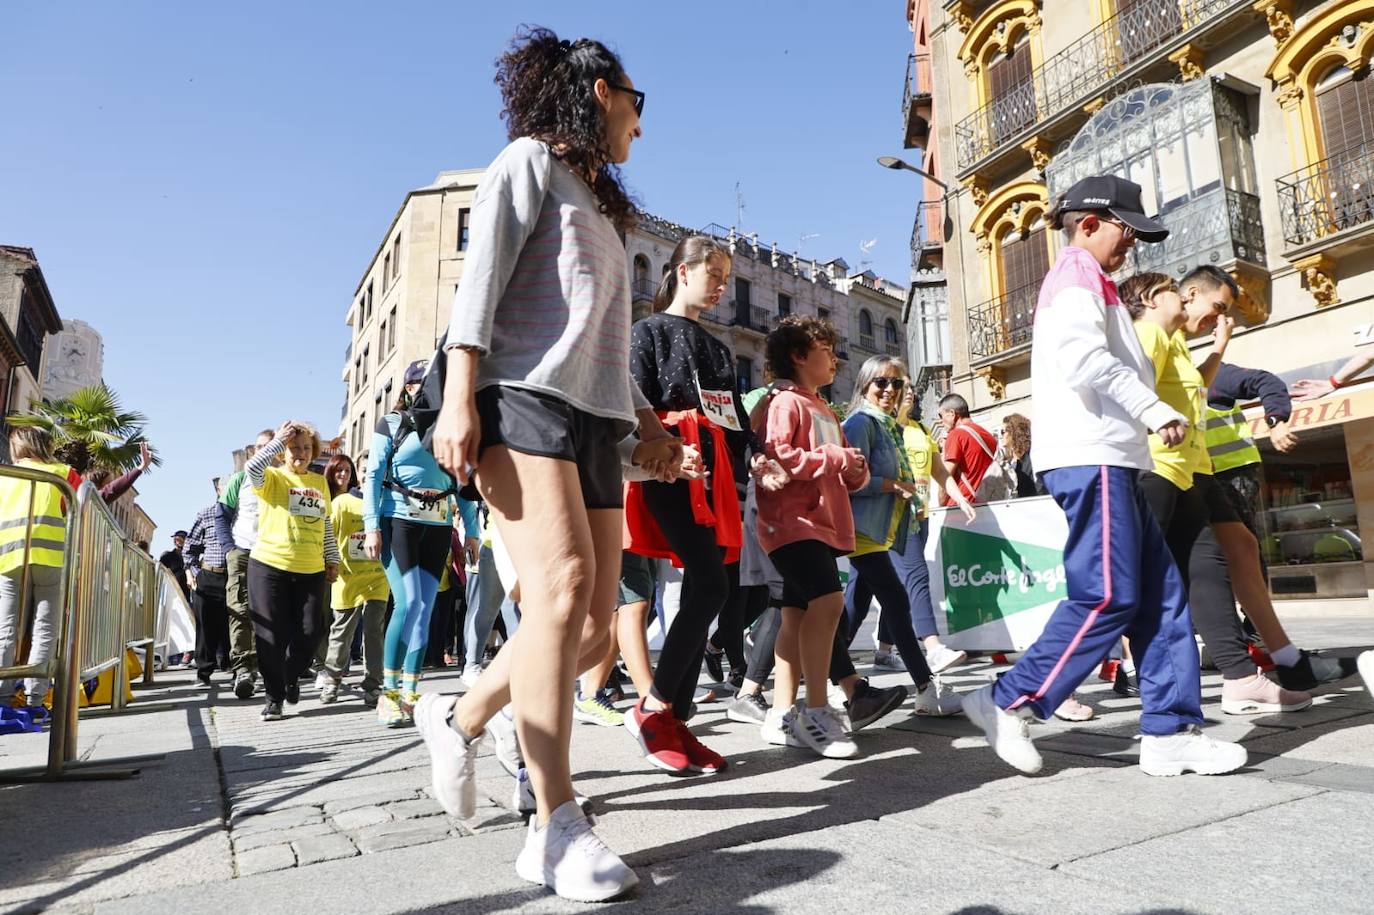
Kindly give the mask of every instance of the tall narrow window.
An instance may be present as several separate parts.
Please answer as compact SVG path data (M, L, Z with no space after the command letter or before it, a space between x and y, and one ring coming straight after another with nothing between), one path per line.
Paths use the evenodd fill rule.
M469 242L469 230L470 216L471 212L470 208L460 208L458 212L458 235L457 250L462 252L467 250Z
M373 300L373 281L369 280L365 294L365 305L363 321L365 322L370 320L372 312Z
M778 293L778 313L779 317L786 317L792 314L792 299L790 295L783 293Z
M1004 348L1020 345L1029 341L1040 286L1049 268L1048 244L1043 226L1030 232L1025 237L1013 236L1003 242L1001 264L1003 284L1002 319L1005 336L1001 341Z
M872 315L865 309L860 311L859 316L859 329L860 345L870 350L875 350L874 329Z
M752 288L749 280L742 278L736 278L735 284L736 290L736 300L739 306L747 308L751 305L751 294Z
M389 351L386 344L389 327L387 319L383 319L379 329L378 341L379 343L379 363L382 357Z
M885 321L885 342L895 345L900 344L900 338L896 322L890 318Z
M998 144L1036 121L1036 109L1029 40L1024 39L1008 53L992 63L987 70L988 87L991 110L990 125L994 143Z
M744 357L737 357L737 374L739 391L743 393L753 389L754 366L751 359Z
M1342 159L1357 156L1360 149L1374 143L1374 78L1367 74L1361 80L1348 68L1341 66L1332 70L1317 86L1316 98L1325 155L1328 159Z
M382 269L383 293L388 289L391 281L392 263L392 258L390 252L384 256L383 271Z
M396 343L397 308L394 305L390 314L389 333L386 346L388 352L394 350Z
M392 243L391 261L393 273L392 276L393 281L399 277L400 273L401 251L401 237L399 233Z

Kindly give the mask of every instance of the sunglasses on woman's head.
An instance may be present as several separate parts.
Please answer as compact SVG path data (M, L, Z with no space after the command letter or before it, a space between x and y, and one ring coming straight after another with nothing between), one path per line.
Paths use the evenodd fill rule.
M891 387L894 392L900 392L905 385L905 380L901 378L893 378L881 376L873 379L871 383L881 391Z

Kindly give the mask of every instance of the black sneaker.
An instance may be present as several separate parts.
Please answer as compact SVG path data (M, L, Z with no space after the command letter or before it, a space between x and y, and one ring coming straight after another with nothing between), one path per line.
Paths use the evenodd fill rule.
M208 671L197 671L197 680L200 687L204 689L208 689L212 688L212 674Z
M732 669L728 678L728 686L737 694L742 688L745 677L744 672Z
M1124 664L1117 666L1113 687L1113 691L1120 696L1137 699L1140 695L1137 676L1127 674Z
M1326 658L1301 650L1299 662L1290 668L1275 664L1275 670L1281 686L1286 689L1298 691L1309 691L1318 688L1321 684L1338 680L1353 673L1353 670L1347 671L1341 660Z
M762 724L766 717L769 707L761 692L756 693L740 694L727 706L727 716L729 720L743 723Z
M300 694L300 688L299 681L294 681L287 684L285 688L285 702L294 705L299 702Z
M706 649L704 658L706 667L714 682L724 682L725 676L722 660L724 655L723 651L716 651L708 644Z
M248 700L253 696L255 689L255 685L252 675L245 671L238 673L235 679L233 690L236 697L241 700Z
M854 733L875 722L893 711L905 701L908 695L907 688L900 685L889 688L877 688L870 686L867 680L860 680L853 698L845 704L850 720L850 733Z
M267 721L273 721L282 720L284 716L281 703L273 701L269 699L266 703L261 713L262 720Z

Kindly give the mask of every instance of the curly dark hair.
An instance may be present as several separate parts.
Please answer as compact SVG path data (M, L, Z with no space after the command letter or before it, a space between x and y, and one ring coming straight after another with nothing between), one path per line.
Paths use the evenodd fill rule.
M617 55L595 39L560 40L552 30L535 26L520 26L508 50L497 59L495 80L503 99L502 116L507 126L509 140L527 136L548 143L562 161L588 181L602 211L621 231L634 225L636 204L624 186L618 166L611 162L602 109L593 91L598 78L611 83L624 83L626 74Z
M767 337L764 348L765 373L771 379L795 380L795 367L792 360L794 356L805 357L814 344L823 343L835 348L839 338L834 326L827 320L807 315L792 315L783 319Z

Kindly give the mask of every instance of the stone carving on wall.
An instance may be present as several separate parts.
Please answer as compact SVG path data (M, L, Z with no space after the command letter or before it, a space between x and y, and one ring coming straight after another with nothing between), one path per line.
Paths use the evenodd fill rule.
M1336 304L1339 300L1334 272L1334 262L1327 255L1318 255L1296 262L1294 266L1302 276L1303 285L1309 290L1318 308Z

